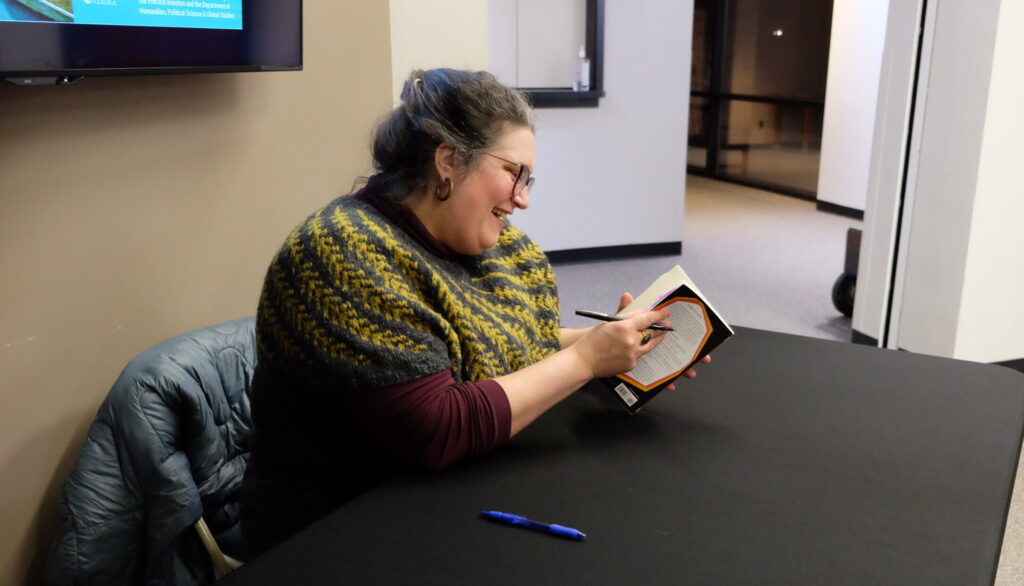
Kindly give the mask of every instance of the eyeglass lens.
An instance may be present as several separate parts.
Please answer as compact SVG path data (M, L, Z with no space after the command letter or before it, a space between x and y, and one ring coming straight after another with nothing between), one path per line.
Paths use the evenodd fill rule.
M514 187L514 195L520 195L523 191L532 187L535 180L530 171L525 165L520 165L520 169L517 175Z
M518 170L514 181L513 192L514 197L520 195L524 190L528 189L534 184L535 180L530 171L524 164L518 163L491 153L484 153L492 157L517 166Z

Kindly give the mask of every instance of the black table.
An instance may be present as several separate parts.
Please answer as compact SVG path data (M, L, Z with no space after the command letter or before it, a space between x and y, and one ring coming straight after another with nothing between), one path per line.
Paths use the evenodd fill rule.
M510 442L486 457L431 474L409 474L371 491L223 580L222 584L761 584L950 585L991 584L994 580L1024 426L1024 375L1004 368L741 328L735 337L714 353L714 362L676 392L664 392L634 417L606 406L604 393L580 392L552 410ZM480 520L482 509L497 509L580 529L589 535L582 543Z

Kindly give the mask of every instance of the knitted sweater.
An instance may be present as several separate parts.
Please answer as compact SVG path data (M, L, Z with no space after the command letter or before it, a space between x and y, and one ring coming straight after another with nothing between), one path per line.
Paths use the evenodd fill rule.
M416 240L361 198L342 196L308 218L293 231L270 265L261 297L256 330L259 362L290 373L319 388L370 389L417 379L449 368L455 381L480 381L519 370L559 350L558 297L553 273L544 253L522 232L509 224L502 232L496 247L478 256L444 260L425 250Z
M553 273L543 252L519 230L509 225L501 234L497 246L476 257L447 254L410 215L384 206L365 191L337 199L299 225L289 236L268 269L257 317L257 365L250 390L254 425L251 457L242 491L242 527L249 553L260 552L350 499L408 463L437 468L462 456L482 453L507 438L510 413L503 389L491 378L521 369L559 349L558 301Z

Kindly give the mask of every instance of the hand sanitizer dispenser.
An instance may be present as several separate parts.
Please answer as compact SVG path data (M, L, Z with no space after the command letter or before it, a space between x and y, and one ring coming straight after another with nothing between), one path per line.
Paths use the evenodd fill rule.
M585 48L581 45L578 55L576 70L576 78L573 85L574 91L588 91L590 88L590 60L586 57Z

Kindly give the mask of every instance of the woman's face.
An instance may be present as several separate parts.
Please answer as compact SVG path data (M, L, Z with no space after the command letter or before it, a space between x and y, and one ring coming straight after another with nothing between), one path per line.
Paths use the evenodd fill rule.
M439 207L444 212L439 215L434 235L457 253L469 255L477 255L497 245L500 232L505 228L505 217L509 216L517 209L526 209L528 205L528 189L523 189L519 196L512 193L520 165L524 165L532 173L535 162L535 142L533 133L529 128L511 127L488 153L493 156L483 155L475 168L464 175L450 174L454 182L451 197Z

